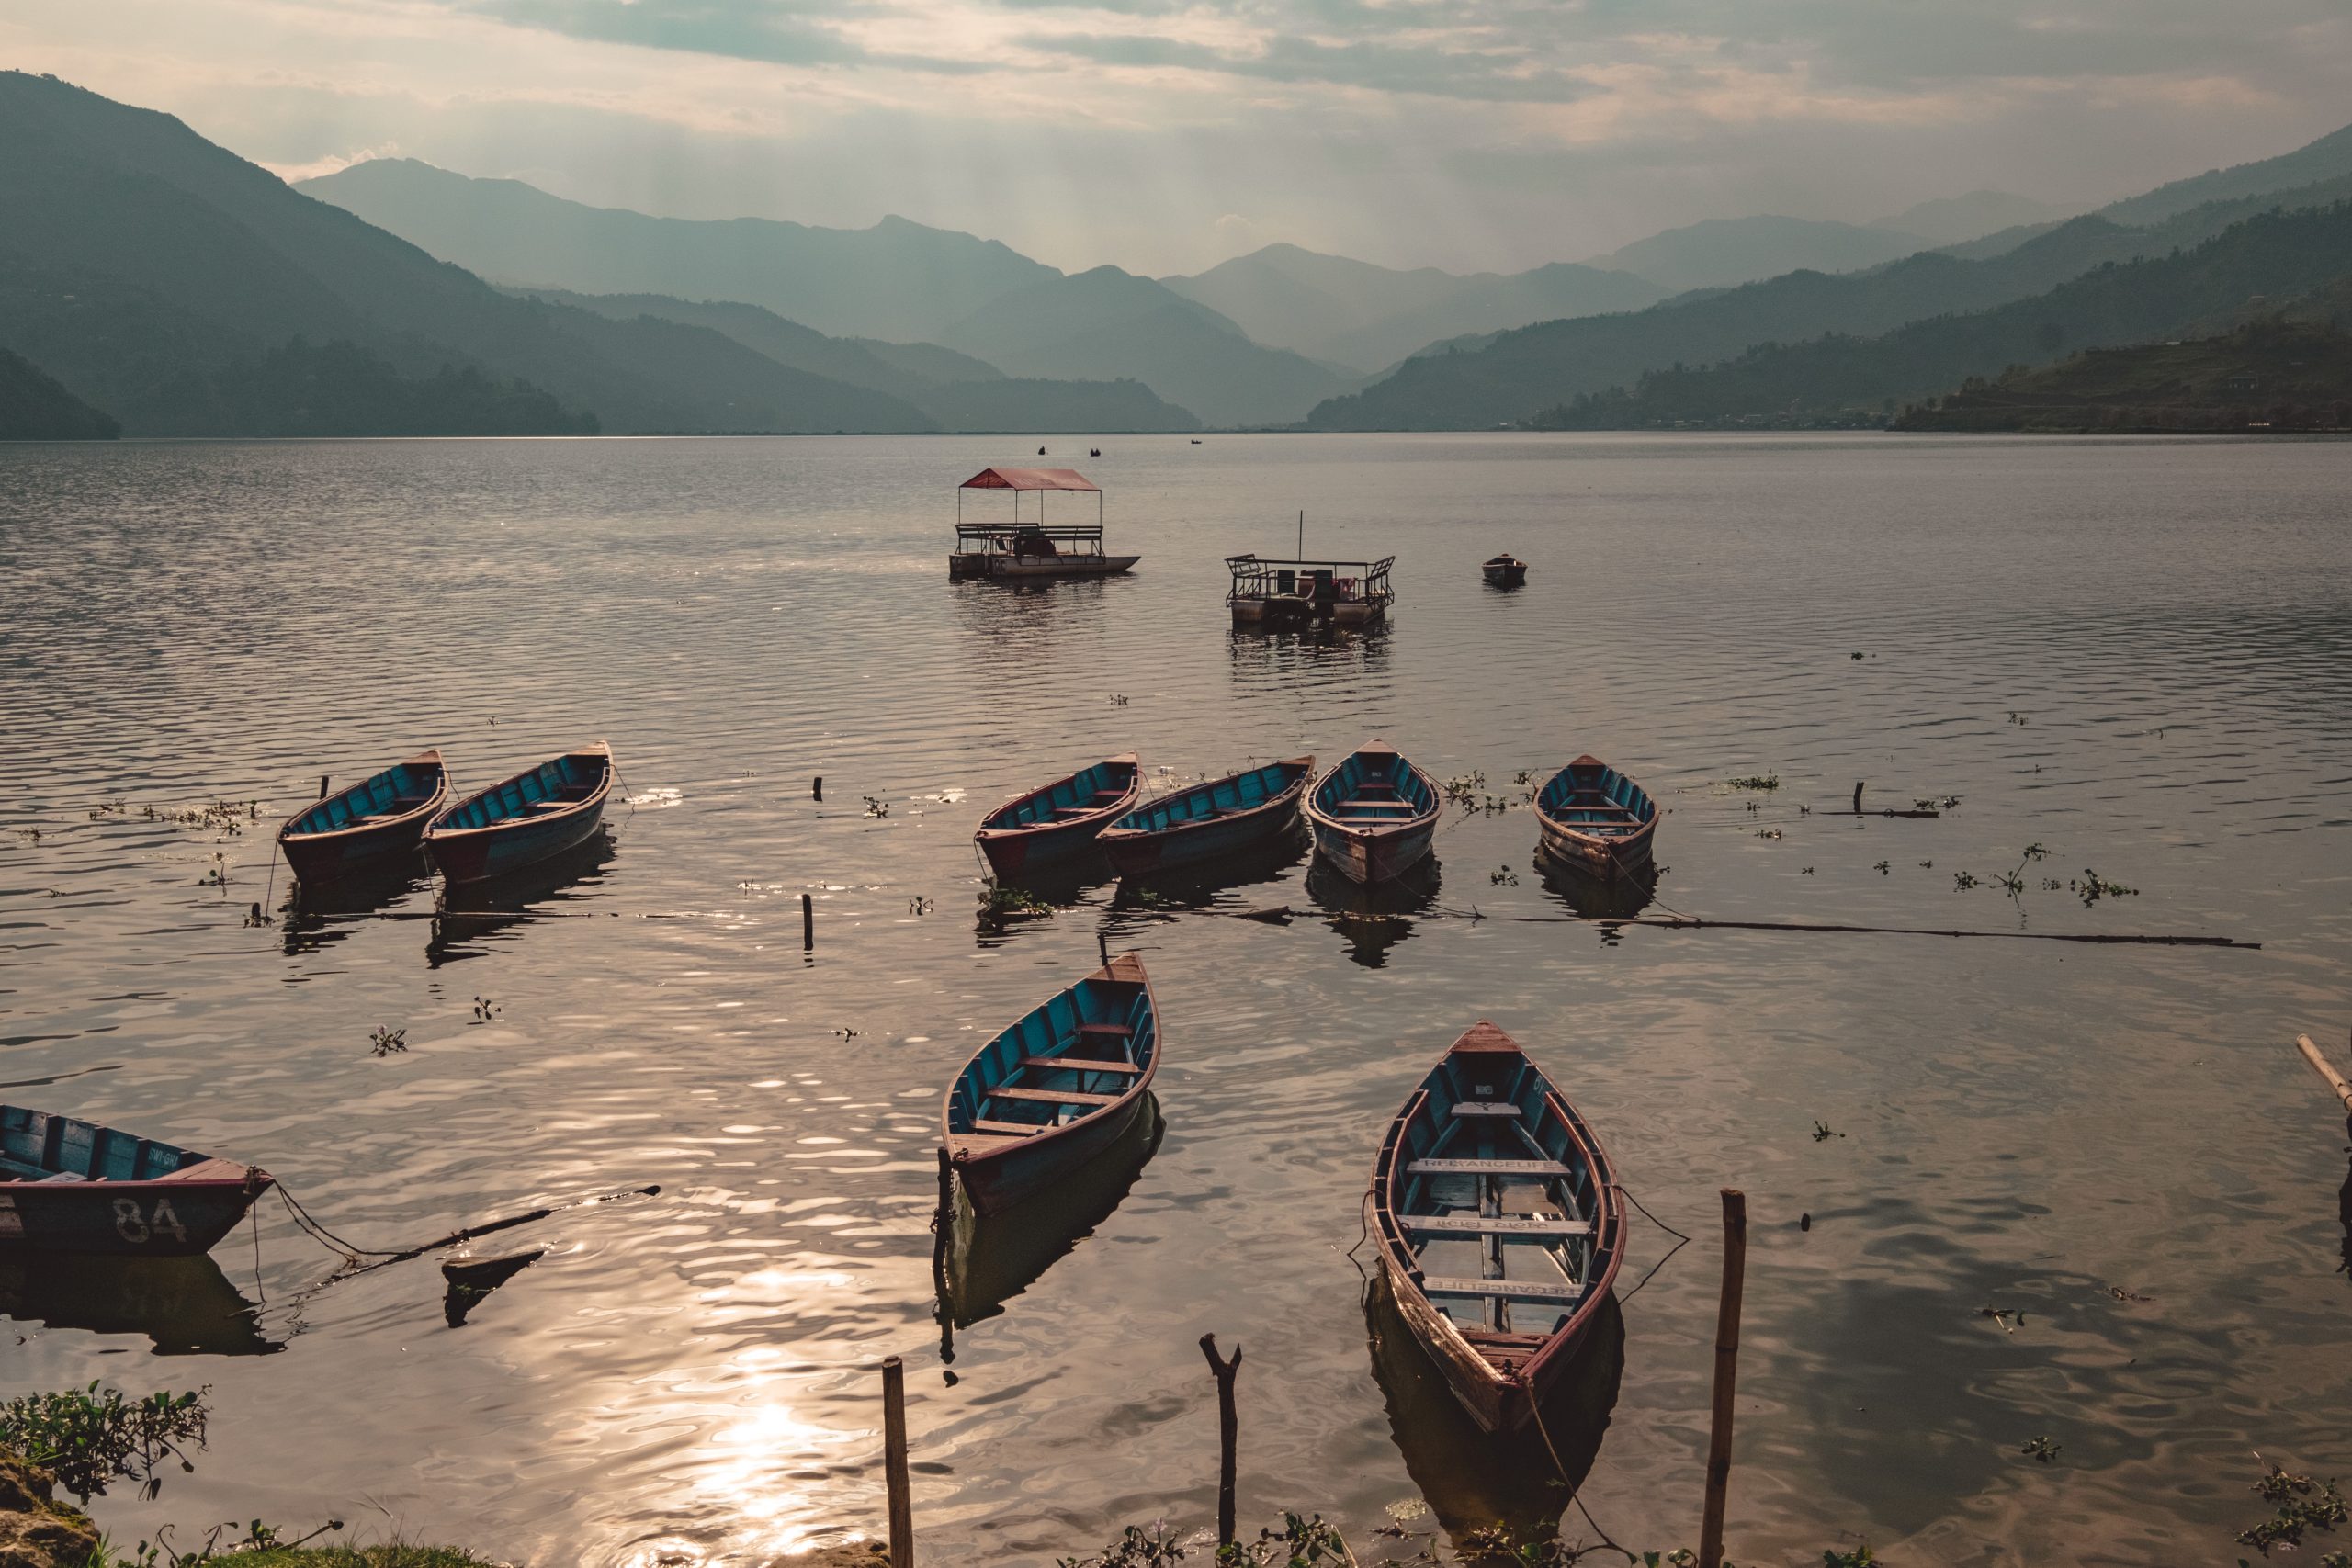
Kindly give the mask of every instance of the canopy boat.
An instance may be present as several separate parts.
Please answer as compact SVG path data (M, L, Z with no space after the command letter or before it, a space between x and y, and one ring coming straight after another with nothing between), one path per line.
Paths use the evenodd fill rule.
M439 750L427 750L333 795L322 793L318 802L287 819L278 831L277 843L299 882L323 882L379 866L400 855L414 853L431 819L447 802L449 784Z
M1394 556L1374 561L1279 560L1246 554L1226 558L1231 580L1227 598L1235 627L1256 628L1324 625L1345 628L1360 628L1381 623L1395 596L1389 581Z
M996 875L1007 878L1085 850L1114 822L1136 807L1142 787L1138 756L1131 752L1117 755L1008 801L985 817L974 837Z
M985 579L1017 581L1120 574L1129 570L1140 557L1110 555L1104 551L1101 488L1071 468L988 468L963 483L957 492L957 544L949 559L951 580ZM1087 492L1097 496L1097 519L1093 525L1046 525L1046 496L1052 491ZM1011 492L1013 507L1010 521L966 522L964 512L964 491L999 490ZM1037 494L1036 519L1023 520L1020 502L1023 493Z
M1658 813L1655 801L1629 778L1587 753L1555 773L1539 794L1535 807L1540 826L1539 852L1555 863L1607 879L1639 876L1650 867Z
M1312 755L1278 762L1178 791L1121 817L1101 834L1100 842L1120 874L1133 875L1192 863L1258 846L1291 831L1297 822L1300 801L1316 761Z
M485 880L540 862L584 842L597 830L614 774L609 744L599 739L493 784L448 807L434 818L424 839L428 858L449 885Z
M1621 1261L1623 1208L1609 1162L1580 1117L1505 1032L1483 1020L1455 1043L1409 1097L1389 1129L1374 1165L1372 1197L1384 1270L1402 1316L1444 1373L1456 1397L1484 1429L1505 1433L1521 1427L1572 1360L1578 1343L1600 1314Z
M1122 1136L1144 1106L1159 1061L1155 1003L1139 957L1123 953L1006 1028L971 1058L946 1094L943 1108L943 1144L974 1212L983 1214L1001 1211L1056 1182Z
M1390 881L1426 859L1430 851L1441 808L1441 792L1431 779L1384 741L1374 739L1349 756L1317 780L1305 806L1318 853L1357 884Z
M243 1218L253 1202L274 1184L266 1171L64 1116L0 1104L0 1249L154 1257L185 1257L205 1254Z
M1482 567L1482 574L1486 582L1493 586L1504 588L1516 588L1524 584L1529 565L1506 552L1486 561Z

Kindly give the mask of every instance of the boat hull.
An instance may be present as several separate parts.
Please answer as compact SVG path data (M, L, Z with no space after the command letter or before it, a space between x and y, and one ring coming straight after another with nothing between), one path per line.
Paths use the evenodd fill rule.
M615 774L609 746L600 740L489 786L439 813L424 836L424 850L433 866L448 886L491 881L578 848L597 833Z
M1070 578L1086 578L1125 574L1140 559L1140 556L1067 556L1013 558L980 554L950 554L949 562L951 581L978 580L1029 581Z
M600 798L582 809L541 821L524 821L461 837L437 836L426 846L434 867L451 885L486 881L537 864L586 842L600 828L604 801Z
M1376 829L1354 829L1319 821L1313 824L1316 852L1349 879L1359 884L1371 885L1396 880L1426 861L1434 843L1435 821L1400 833L1385 833Z
M1102 837L1100 846L1121 875L1145 875L1159 871L1193 866L1245 853L1295 834L1300 818L1300 806L1314 766L1313 756L1281 762L1250 775L1238 775L1185 790L1181 795L1164 798L1144 811L1113 825ZM1267 775L1277 768L1292 775L1278 792L1252 807L1222 808L1222 815L1206 815L1219 792L1236 791L1245 780ZM1127 821L1142 821L1178 808L1204 812L1158 829L1129 828ZM1238 799L1238 793L1227 793L1225 798Z
M978 1215L994 1215L1028 1201L1052 1188L1125 1136L1144 1111L1147 1097L1138 1096L1131 1103L1075 1123L1041 1145L1037 1141L980 1159L957 1163L956 1168L972 1210Z
M1136 755L1123 753L1008 801L986 817L974 838L998 880L1007 880L1072 862L1091 850L1103 831L1137 805L1143 786ZM1052 803L1066 796L1073 803L1069 808L1081 813L1053 821L1035 820L1036 813L1060 811ZM1093 806L1094 800L1115 792L1115 797ZM1080 793L1092 781L1080 805Z
M1525 1376L1498 1377L1485 1359L1468 1348L1443 1315L1430 1305L1411 1276L1409 1266L1385 1247L1381 1255L1384 1277L1399 1315L1442 1374L1457 1401L1485 1432L1510 1435L1524 1428L1538 1407L1553 1398L1599 1314L1587 1314L1552 1342L1557 1348L1536 1359Z
M1112 817L1106 815L1102 821L1059 825L980 840L980 847L992 872L1001 879L1009 879L1050 866L1066 864L1092 849Z
M1609 883L1643 879L1652 874L1655 839L1660 816L1656 803L1634 781L1587 753L1559 771L1539 791L1534 806L1539 827L1538 860Z
M1605 881L1629 880L1645 875L1652 867L1656 822L1655 818L1635 832L1622 837L1605 838L1574 832L1548 820L1542 822L1538 846L1539 853L1558 866Z
M1238 627L1289 627L1326 622L1340 628L1363 628L1385 621L1385 606L1378 603L1347 603L1319 607L1310 601L1287 595L1264 598L1237 599L1232 605L1232 622Z
M280 828L277 842L298 883L328 883L378 873L402 856L413 856L434 818L448 804L449 784L438 750L427 751L294 816ZM339 826L321 821L322 816L351 811L350 797L382 784L390 791L393 778L402 771L430 780L430 791L418 805L380 820Z
M1513 588L1523 586L1527 570L1526 566L1502 567L1489 565L1482 569L1484 579L1489 585L1504 588Z
M240 1168L238 1175L223 1179L164 1179L145 1181L11 1182L0 1185L0 1249L128 1257L189 1257L209 1252L244 1216L254 1201L274 1183L266 1172Z

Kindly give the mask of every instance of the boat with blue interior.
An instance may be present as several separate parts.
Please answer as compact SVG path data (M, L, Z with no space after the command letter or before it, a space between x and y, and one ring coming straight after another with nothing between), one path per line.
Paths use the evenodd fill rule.
M275 1183L267 1171L74 1118L12 1105L0 1105L0 1249L162 1258L205 1254L243 1219L254 1201Z
M989 1041L966 1065L945 1095L942 1113L943 1146L975 1213L997 1213L1049 1186L1121 1137L1143 1108L1160 1057L1155 1001L1140 957L1129 953L1117 957L1026 1014Z
M1299 820L1300 803L1316 761L1311 755L1280 761L1175 791L1122 816L1102 833L1099 841L1115 869L1126 876L1196 863L1251 849L1293 833Z
M1577 1345L1601 1313L1622 1259L1623 1202L1608 1159L1578 1112L1507 1033L1483 1019L1456 1041L1408 1098L1382 1141L1370 1193L1383 1269L1400 1314L1439 1366L1461 1404L1487 1431L1509 1432L1523 1425L1573 1359Z
M1230 580L1227 599L1236 628L1273 629L1312 626L1360 629L1381 624L1396 596L1390 582L1394 556L1374 560L1275 559L1245 553L1227 558Z
M1137 754L1122 753L1011 799L985 816L974 838L996 876L1012 877L1085 852L1111 824L1135 808L1143 789Z
M413 856L433 817L447 804L449 783L440 750L424 750L330 795L322 777L319 801L284 821L276 840L297 880L304 883L325 882L379 868L401 855Z
M1374 739L1327 772L1312 789L1304 807L1317 852L1352 881L1368 885L1395 879L1424 861L1431 850L1442 800L1435 781L1385 741Z
M610 747L600 739L501 781L449 807L434 818L424 838L428 859L450 885L481 881L532 865L585 842L597 830L615 773Z
M950 581L989 580L1019 582L1122 574L1131 570L1140 556L1108 554L1104 548L1101 488L1073 469L991 467L964 481L957 491L956 546L949 557ZM1092 493L1097 500L1097 516L1092 524L1047 525L1046 500L1053 492ZM1011 517L990 521L967 521L964 496L974 490L1008 491L1012 504ZM1036 495L1035 518L1023 515L1022 496Z
M1605 879L1643 876L1652 868L1658 806L1638 784L1614 768L1587 753L1555 773L1537 795L1535 809L1539 824L1539 854L1555 864Z

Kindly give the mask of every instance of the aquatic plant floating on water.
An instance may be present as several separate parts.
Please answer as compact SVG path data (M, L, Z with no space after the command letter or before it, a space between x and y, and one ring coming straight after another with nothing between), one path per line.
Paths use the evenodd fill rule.
M2037 1436L2020 1446L2019 1452L2045 1464L2054 1462L2062 1452L2062 1445L2047 1436Z
M394 1054L405 1053L409 1049L405 1038L405 1029L394 1029L389 1026L379 1026L369 1036L370 1054L379 1058Z
M208 1386L186 1393L158 1392L135 1402L93 1380L85 1389L27 1394L0 1406L0 1447L42 1467L83 1501L105 1494L109 1481L127 1479L140 1482L141 1496L152 1500L162 1485L156 1472L166 1461L176 1461L184 1472L193 1472L183 1445L205 1447Z
M1770 792L1781 788L1781 780L1776 773L1764 774L1755 774L1735 776L1726 781L1732 789Z

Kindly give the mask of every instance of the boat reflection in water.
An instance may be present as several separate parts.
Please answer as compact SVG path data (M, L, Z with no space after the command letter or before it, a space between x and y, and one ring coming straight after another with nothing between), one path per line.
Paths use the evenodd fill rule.
M1221 893L1257 885L1279 882L1300 864L1312 846L1303 824L1291 828L1272 840L1180 867L1123 877L1114 897L1112 908L1125 914L1164 907L1196 911L1211 908Z
M1640 914L1654 900L1657 885L1657 870L1645 864L1635 873L1606 878L1550 855L1538 847L1534 864L1548 893L1579 919L1604 922L1613 919L1629 919Z
M429 965L436 968L448 962L482 955L487 942L510 938L512 929L555 911L542 907L577 901L603 879L617 851L608 828L600 826L585 842L505 874L445 887L427 951Z
M1365 1310L1374 1376L1384 1392L1392 1434L1413 1482L1458 1549L1467 1532L1501 1524L1521 1537L1551 1532L1592 1468L1618 1395L1623 1363L1623 1323L1613 1293L1601 1306L1530 1427L1504 1437L1487 1432L1469 1416L1403 1318L1384 1276L1376 1272L1365 1290Z
M283 1348L262 1334L257 1305L244 1297L209 1257L141 1258L0 1251L0 1315L24 1322L107 1335L144 1335L156 1354L239 1356L270 1354Z
M934 1250L935 1315L942 1328L942 1359L953 1360L953 1332L1001 1313L1003 1307L1114 1213L1159 1145L1166 1127L1157 1098L1147 1090L1140 1111L1118 1139L1052 1185L1011 1208L983 1217L974 1213L960 1182L949 1182L949 1209L937 1217L938 1243Z
M332 880L293 884L277 913L283 948L288 956L314 953L345 939L387 909L424 889L432 875L420 850Z
M1319 857L1310 865L1304 884L1307 896L1330 917L1329 924L1346 939L1349 958L1366 968L1383 968L1389 950L1414 935L1414 916L1429 911L1436 902L1442 873L1434 855L1391 880L1368 886L1354 882Z

